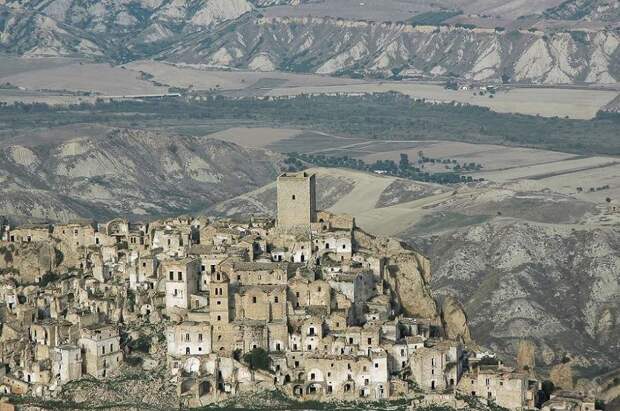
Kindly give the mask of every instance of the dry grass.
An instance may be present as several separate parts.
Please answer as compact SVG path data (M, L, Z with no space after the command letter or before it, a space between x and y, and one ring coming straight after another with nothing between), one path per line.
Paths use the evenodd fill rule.
M571 154L533 149L482 144L472 144L457 142L447 142L443 141L429 142L414 142L411 149L378 152L361 157L366 162L389 159L399 161L401 153L407 153L411 160L417 159L419 151L423 151L424 155L431 158L448 159L456 159L459 163L472 162L482 164L485 171L498 170L514 167L518 167L564 160L575 156Z
M0 54L0 78L1 78L31 71L61 67L79 62L79 59L65 58L28 58L5 55Z
M269 8L263 11L268 16L315 16L338 17L350 19L360 19L380 21L401 21L406 20L418 14L431 11L438 11L442 9L457 9L462 10L467 14L481 14L513 19L523 15L540 13L548 8L559 5L563 0L544 0L534 1L512 0L444 0L440 2L433 0L332 0L320 2L312 2L295 6L282 6Z
M474 95L473 91L460 91L448 90L440 85L415 83L402 82L374 82L362 84L331 86L299 87L285 87L273 89L268 95L279 96L319 93L381 92L396 91L415 98L444 102L457 102L488 107L495 111L505 113L518 113L551 117L555 116L579 119L592 119L600 109L619 95L616 91L585 90L550 88L519 88L498 92L494 97Z
M302 133L302 130L290 129L264 128L235 127L208 135L209 137L231 142L247 147L265 147L276 142L292 138Z
M401 81L393 82L367 81L316 75L275 72L227 71L208 70L200 67L186 67L147 60L134 62L117 68L106 64L90 64L68 59L28 59L0 57L0 83L7 82L31 90L57 90L94 92L105 95L118 95L155 94L168 92L168 86L184 88L192 87L196 90L211 90L234 91L243 95L289 96L304 93L337 93L397 91L415 98L445 102L451 101L488 107L497 112L590 119L603 107L619 96L617 91L583 90L552 88L519 88L498 92L494 97L474 95L473 91L460 91L446 90L442 85ZM0 96L0 101L47 102L51 104L65 104L79 102L78 97L64 96L60 93L40 95L2 92ZM153 81L143 80L141 72L151 74ZM157 82L166 86L157 86L152 82Z
M527 179L531 181L530 185L539 189L548 189L552 191L573 196L581 200L603 203L607 197L614 199L620 198L620 160L612 158L595 157L579 160L570 160L536 166L517 168L501 171L486 173L480 173L492 181L516 181ZM599 190L595 189L609 185L609 189ZM584 191L578 191L576 187L581 187ZM592 187L596 191L589 191Z
M0 77L0 83L8 82L14 85L31 90L61 90L94 92L106 95L121 95L167 93L167 88L154 86L151 82L142 80L139 73L106 64L89 64L75 63L59 66L52 64L52 67L46 67L42 62L39 68L20 72Z
M193 66L185 66L147 60L143 60L124 65L130 70L148 73L154 76L153 80L172 86L187 88L191 86L196 90L207 90L211 89L226 90L236 90L250 88L261 80L269 79L282 80L286 87L315 86L324 86L363 83L359 80L336 78L310 74L302 74L275 72L229 71L221 71Z

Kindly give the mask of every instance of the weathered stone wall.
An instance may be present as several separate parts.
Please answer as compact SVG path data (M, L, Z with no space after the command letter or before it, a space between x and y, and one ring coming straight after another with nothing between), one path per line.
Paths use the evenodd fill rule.
M316 211L315 176L304 173L287 173L278 177L277 184L277 205L278 215L277 217L278 225L283 227L301 225L308 225L316 220Z
M36 282L42 276L47 272L54 270L62 257L56 250L51 243L45 242L27 242L23 243L0 243L0 270L13 271L19 275L20 281L27 284Z

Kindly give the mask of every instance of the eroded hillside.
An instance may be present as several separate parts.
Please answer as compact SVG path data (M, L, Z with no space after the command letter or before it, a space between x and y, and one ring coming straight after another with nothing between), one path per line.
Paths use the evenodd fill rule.
M142 131L116 130L98 138L78 138L63 142L33 146L13 145L0 149L0 180L2 184L0 206L4 214L21 219L32 217L36 219L66 220L78 217L106 217L115 213L137 218L148 214L157 215L195 211L261 186L272 180L278 173L278 156L259 149L246 149L231 143L203 138L185 137Z
M455 27L415 27L407 24L358 22L323 18L261 18L245 20L226 33L209 34L178 45L159 56L170 61L220 66L241 67L269 71L273 69L331 74L415 77L420 76L438 77L447 75L460 76L477 80L500 80L516 82L555 83L588 82L614 83L620 74L617 67L619 38L617 33L604 31L592 33L558 33L546 35L542 32L519 31L507 32L490 29L470 29Z
M262 1L257 4L244 0L210 0L202 2L159 0L126 3L108 2L89 5L69 0L34 1L14 0L0 6L0 51L30 56L82 56L119 62L147 58L213 67L271 71L275 70L387 78L437 78L460 77L472 80L554 84L573 83L616 83L620 76L619 33L609 27L547 30L544 24L527 29L506 27L475 27L469 24L419 25L401 22L343 19L320 17L263 16L260 11L281 2ZM618 7L567 3L547 11L552 22L559 18L573 20L578 16L615 21Z
M620 337L617 324L620 305L619 296L620 249L617 230L607 228L589 229L533 223L515 219L495 219L487 223L464 228L434 237L427 246L433 264L434 286L440 293L456 295L464 301L475 339L510 356L516 355L520 340L532 340L536 347L536 362L541 367L548 367L560 362L566 357L573 359L573 365L582 373L592 376L606 368L618 365L616 354Z

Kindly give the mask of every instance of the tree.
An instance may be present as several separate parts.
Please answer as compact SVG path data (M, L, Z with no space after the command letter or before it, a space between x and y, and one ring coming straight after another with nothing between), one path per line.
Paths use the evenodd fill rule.
M400 156L399 168L402 170L404 170L408 169L410 165L409 162L408 155L405 153L401 153Z
M252 369L269 370L271 362L271 360L266 350L260 348L256 348L251 351L243 356L244 362Z
M41 287L45 287L49 284L58 280L59 276L55 273L48 271L40 278L39 284Z

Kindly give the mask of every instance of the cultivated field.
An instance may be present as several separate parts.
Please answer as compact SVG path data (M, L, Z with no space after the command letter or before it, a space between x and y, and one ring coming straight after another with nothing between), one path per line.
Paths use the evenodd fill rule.
M0 77L0 83L7 83L30 90L46 90L91 92L106 95L158 94L167 92L167 88L155 86L152 82L142 80L139 73L106 64L82 63L72 63L58 66L53 58L50 67L45 67L43 61L48 59L39 59L33 63L36 67L27 69Z
M320 2L314 2L293 6L285 6L271 7L264 10L264 14L268 16L321 16L338 17L350 19L360 19L398 21L406 20L418 14L433 11L438 11L443 9L462 10L467 14L480 14L505 17L514 19L520 16L540 13L550 7L558 6L563 0L526 1L520 0L478 0L474 1L462 0L445 0L440 2L432 0L332 0Z
M584 157L566 153L525 148L443 141L383 141L348 138L321 133L291 129L253 128L232 128L209 136L226 140L250 147L260 147L284 153L293 152L334 155L345 155L361 159L368 163L383 160L399 161L401 152L408 154L410 161L416 161L421 150L425 157L457 160L460 164L473 162L483 165L481 172L473 172L472 176L497 183L518 184L516 189L526 191L547 189L583 200L603 203L607 197L620 198L620 159L613 157ZM388 177L371 176L378 179L376 184L364 183L366 192L351 192L348 197L355 200L344 202L341 206L366 209L368 220L381 215L369 209L368 204L376 202L376 198L385 187ZM425 169L432 172L446 171L443 164L433 165L426 163ZM401 213L409 214L410 208L399 205L395 213L402 217ZM610 188L599 189L606 186Z
M263 14L270 17L278 17L293 16L338 17L346 19L365 19L379 21L401 21L406 20L418 14L431 11L438 10L433 1L427 0L367 0L363 1L355 0L329 0L331 1L315 2L292 6L281 6L271 7L264 9Z
M17 130L10 133L4 133L0 134L1 146L18 145L32 147L44 144L56 144L65 141L81 138L96 138L106 136L113 128L108 126L93 124L74 124L74 125L49 128L31 128L24 130Z
M518 166L501 170L473 173L477 177L482 177L491 181L502 182L511 182L525 179L533 182L534 187L549 189L555 192L571 195L579 199L593 201L602 203L607 197L614 199L620 198L620 159L611 157L587 157L556 161L543 164Z
M17 57L8 55L0 54L0 78L1 78L30 71L33 71L58 67L62 67L76 63L80 61L79 59L65 58L57 57L59 58L37 58Z
M229 129L214 133L209 135L210 138L214 138L235 143L245 147L260 148L264 147L282 140L290 139L303 133L303 130L287 129L265 128L234 127Z
M0 101L11 103L18 101L29 102L47 102L51 104L66 104L89 100L85 97L67 96L68 92L86 92L104 96L116 96L167 93L170 87L189 88L198 91L218 90L221 94L239 97L262 96L292 96L301 94L382 92L395 91L420 99L441 102L455 102L488 107L496 112L566 117L578 119L589 119L595 116L596 112L617 98L619 93L611 90L544 88L516 88L500 91L492 98L487 95L481 96L473 91L457 91L444 89L443 85L405 81L394 82L361 80L319 75L274 72L230 71L214 70L199 66L179 66L167 63L147 60L134 62L120 66L79 62L69 59L25 59L0 56L0 84L7 83L26 90L0 90Z
M424 155L431 158L454 159L460 162L473 162L485 165L483 170L501 170L514 167L521 167L534 164L542 164L572 158L576 155L544 150L481 144L472 144L456 142L425 142L417 142L411 149L404 150L384 151L366 155L361 158L367 162L389 159L398 161L402 152L407 153L410 158L416 158L419 151L423 151Z
M618 96L618 91L587 90L550 88L516 88L496 93L494 97L475 95L473 91L460 91L449 90L440 85L399 81L401 82L375 82L342 86L288 87L275 88L267 95L274 96L283 96L304 94L380 92L396 91L415 98L441 102L456 102L488 107L494 111L506 113L517 113L534 115L566 117L578 119L592 119L600 109Z
M333 77L318 75L275 72L229 71L217 70L199 66L186 66L148 60L143 60L130 63L124 66L130 70L148 73L153 76L153 80L167 85L184 88L191 87L196 90L208 90L212 89L225 90L233 90L250 89L254 92L249 94L256 94L260 90L264 89L271 90L275 85L288 87L323 86L364 83L360 80ZM274 80L271 85L263 80ZM263 85L257 83L262 80Z

